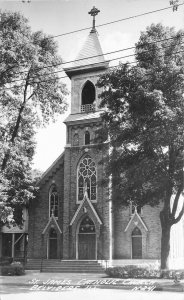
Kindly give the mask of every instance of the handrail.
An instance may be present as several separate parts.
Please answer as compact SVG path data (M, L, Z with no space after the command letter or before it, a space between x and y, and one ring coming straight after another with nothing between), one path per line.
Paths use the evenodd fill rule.
M40 272L42 272L43 265L43 261L44 259L42 255L41 261Z

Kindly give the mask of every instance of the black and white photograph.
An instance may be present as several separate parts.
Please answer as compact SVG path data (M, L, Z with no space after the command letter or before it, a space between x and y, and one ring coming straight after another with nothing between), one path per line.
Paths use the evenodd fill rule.
M94 299L139 300L184 299L184 1L178 0L0 0L0 300L10 300L49 299L53 300Z

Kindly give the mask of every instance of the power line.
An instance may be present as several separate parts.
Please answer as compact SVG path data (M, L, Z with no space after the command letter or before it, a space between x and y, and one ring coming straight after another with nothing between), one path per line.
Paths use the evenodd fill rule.
M147 12L140 14L132 16L131 16L124 18L109 22L97 25L95 26L97 27L101 27L112 24L128 20L139 17L154 13L170 9L174 5L169 6L164 8L163 8ZM43 39L48 40L53 38L57 38L58 37L67 35L91 29L91 27L84 27L86 28L82 28L77 30L72 31L57 35L45 38ZM184 5L184 3L180 3L182 4L177 4L177 7L180 7L178 6ZM22 66L24 66L23 64Z
M68 76L64 76L60 77L52 79L37 81L34 82L33 80L32 84L38 84L44 82L51 82L57 79L57 80L59 79L68 78ZM184 53L184 49L183 51L179 51L172 53L172 55L182 53ZM106 68L109 69L114 68L119 66L119 64L114 66L108 67ZM133 64L138 62L136 61L132 61L134 62L129 62L127 63L128 65ZM6 90L10 90L13 88L4 88L3 91ZM17 86L17 88L25 86L23 85L19 85L21 86ZM97 75L98 77L102 75ZM164 55L167 56L171 56L169 55ZM95 63L98 64L102 64L100 63ZM149 74L144 74L147 75L151 75ZM157 57L161 57L163 56L159 56ZM116 60L119 59L118 57ZM94 65L93 63L92 65ZM87 66L89 66L88 64ZM85 67L84 65L83 67Z
M97 25L94 27L101 27L112 24L120 22L125 21L139 17L140 17L151 14L162 11L170 9L172 9L172 6L168 6L168 7L163 8L155 10L154 10L147 12L132 16L127 17L113 21ZM68 32L61 34L46 38L47 39L56 38L58 37L67 35L91 29L91 27L87 27L83 28L76 30ZM182 4L178 4L178 7L182 5L184 5L184 3L180 3Z
M102 54L92 56L79 59L69 61L53 65L45 66L40 68L36 68L35 71L40 70L51 67L55 67L61 65L63 65L75 62L82 61L86 59L89 59L98 57L102 56L116 53L121 52L128 50L131 50L136 48L136 46L132 46L132 47L125 48L114 51L109 52ZM147 45L154 44L161 42L166 41L177 38L176 36L168 38L150 42L146 43L149 44ZM129 55L118 57L119 58L110 59L107 61L111 61L123 58L126 58L134 56L136 54L129 54ZM45 76L62 72L64 72L64 70L59 70L61 71L55 71L50 73L39 75L41 76ZM7 83L12 83L21 81L26 79L17 79ZM19 73L14 73L18 75L19 75L24 73L28 71L23 71ZM150 51L148 50L144 51L141 53L146 53ZM71 67L70 70L77 68L75 67ZM164 49L169 47L163 47ZM29 79L33 78L35 77L31 77ZM95 63L93 64L97 64L99 63ZM182 42L180 45L183 44ZM180 35L183 36L184 36L184 35ZM101 61L100 63L102 63ZM87 66L86 64L85 66Z

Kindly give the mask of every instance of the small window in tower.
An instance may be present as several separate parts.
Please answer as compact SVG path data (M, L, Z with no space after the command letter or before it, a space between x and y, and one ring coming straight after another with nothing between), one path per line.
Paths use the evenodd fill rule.
M73 146L78 146L79 144L79 137L78 133L75 133L73 137Z
M92 82L88 81L87 81L84 86L82 92L82 105L92 104L94 102L95 98L95 87Z
M85 145L91 144L90 143L90 135L89 131L86 131L85 134Z

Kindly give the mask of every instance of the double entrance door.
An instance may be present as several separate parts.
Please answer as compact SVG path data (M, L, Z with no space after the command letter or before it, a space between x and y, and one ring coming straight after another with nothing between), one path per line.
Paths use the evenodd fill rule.
M94 233L84 233L86 234L79 233L78 236L78 259L81 260L95 260L96 258L96 234Z

